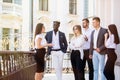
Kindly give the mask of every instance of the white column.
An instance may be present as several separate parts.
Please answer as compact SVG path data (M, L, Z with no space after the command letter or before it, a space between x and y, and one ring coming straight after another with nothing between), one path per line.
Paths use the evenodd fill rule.
M22 0L22 6L23 12L22 10L23 14L22 16L23 20L22 31L22 41L21 46L22 44L22 50L26 51L29 50L29 34L30 20L30 13L29 15L30 11L30 2L29 1L31 0ZM36 2L36 4L37 4L37 3Z
M2 12L2 2L0 0L0 15Z
M34 35L36 26L38 22L38 14L37 14L39 10L39 0L33 0L33 37Z
M111 10L112 16L112 23L116 24L116 25L118 29L119 32L120 30L120 8L119 10L120 4L119 5L120 1L120 0L112 0L112 6L113 4L112 8L112 12ZM119 34L120 36L120 33Z
M105 0L104 15L104 26L107 27L108 27L109 24L111 24L111 6L112 8L111 4L111 0Z
M79 16L79 21L81 21L84 17L84 0L77 0L77 13Z
M89 2L88 7L88 17L90 17L94 16L94 9L95 5L94 4L94 0L88 0L88 4Z
M0 50L2 50L2 28L0 28ZM1 27L1 26L0 25L0 27Z
M58 10L57 4L57 0L50 0L49 3L49 8L48 8L50 13L51 13L50 19L53 21L57 19L57 8Z
M9 45L10 50L12 50L13 52L14 48L14 44L15 46L14 41L15 36L14 33L14 29L11 28L10 31L10 47Z
M111 23L113 23L114 15L113 17L114 11L113 13L114 9L114 0L111 0Z

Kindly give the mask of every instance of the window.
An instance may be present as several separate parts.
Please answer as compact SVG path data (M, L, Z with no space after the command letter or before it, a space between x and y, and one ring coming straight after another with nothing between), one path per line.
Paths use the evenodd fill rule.
M46 11L48 11L48 0L39 0L39 10Z
M13 3L12 2L12 0L3 0L3 2Z
M2 31L2 35L3 39L1 40L6 41L2 43L2 45L3 49L8 50L9 50L9 44L10 46L9 42L10 44L9 40L10 30L10 28L3 28Z
M69 13L72 14L77 14L77 0L69 0Z
M18 4L21 5L22 4L22 0L3 0L3 2L12 3Z
M3 37L6 37L7 35L7 38L10 33L10 29L8 28L3 28Z
M14 0L14 3L17 4L22 5L22 0Z

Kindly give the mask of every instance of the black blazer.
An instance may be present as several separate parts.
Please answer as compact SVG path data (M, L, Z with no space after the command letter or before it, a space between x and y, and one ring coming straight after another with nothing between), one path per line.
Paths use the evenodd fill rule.
M97 44L97 48L101 49L100 50L100 54L105 54L106 52L106 48L104 43L105 39L104 34L107 33L107 29L101 28L100 29L100 30L98 34ZM94 34L95 30L94 30L91 35L90 49L90 52L89 52L92 56L93 53L93 49L94 51L93 47L94 41Z
M66 38L64 33L59 31L59 42L60 40L59 44L60 42L59 46L60 44L60 50L61 48L62 52L66 53L67 47L68 46ZM52 41L53 31L50 31L49 33L48 31L45 37L47 41L47 43L52 43ZM48 53L49 54L50 54L52 47L48 47L47 51Z

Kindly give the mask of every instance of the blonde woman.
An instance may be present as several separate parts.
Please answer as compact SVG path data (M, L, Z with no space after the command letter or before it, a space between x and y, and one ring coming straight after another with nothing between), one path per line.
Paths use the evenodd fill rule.
M75 25L73 28L74 35L71 40L70 43L70 49L72 50L71 55L70 59L71 57L71 62L72 66L75 79L76 80L83 80L83 73L84 69L83 64L83 51L82 47L84 43L85 42L84 37L81 32L81 26L79 25Z
M37 67L35 75L35 80L42 80L44 69L45 65L44 58L46 51L45 47L50 46L52 46L52 44L48 44L47 45L46 40L43 34L45 32L45 28L43 24L42 23L38 23L36 27L35 34L35 42L34 40L35 46L35 51L36 49L35 58L37 66Z

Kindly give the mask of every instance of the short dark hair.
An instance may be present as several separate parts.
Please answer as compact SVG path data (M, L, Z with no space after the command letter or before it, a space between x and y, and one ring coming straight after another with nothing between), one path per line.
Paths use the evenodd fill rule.
M94 17L93 20L95 20L99 22L100 22L100 18L98 17Z
M61 24L60 23L59 21L53 21L53 23Z
M81 21L86 21L88 24L89 22L88 18L85 18Z

